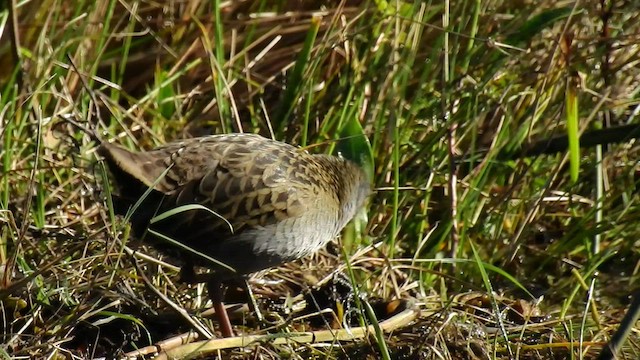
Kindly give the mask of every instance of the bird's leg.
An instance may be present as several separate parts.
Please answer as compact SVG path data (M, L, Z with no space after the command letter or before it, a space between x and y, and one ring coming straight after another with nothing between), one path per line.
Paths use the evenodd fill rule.
M180 268L180 278L182 282L193 284L207 282L207 289L210 297L213 303L214 309L220 325L223 337L230 337L234 336L231 324L225 307L223 301L226 286L219 281L212 277L212 274L196 274L192 263L188 263Z
M187 263L180 267L180 281L189 284L193 284L197 283L196 274L192 264L191 263Z
M223 300L226 287L223 283L217 280L210 280L207 284L208 291L214 306L214 309L217 317L220 324L221 330L223 337L233 337L234 335L232 327L229 319L228 314L224 305Z

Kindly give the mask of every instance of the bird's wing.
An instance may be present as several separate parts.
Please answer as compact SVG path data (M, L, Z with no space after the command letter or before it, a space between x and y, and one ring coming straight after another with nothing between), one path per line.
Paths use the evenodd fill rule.
M166 195L161 210L165 210L188 204L202 204L231 223L234 232L238 232L245 226L265 226L286 218L300 216L306 209L304 195L296 185L299 180L295 173L295 163L300 157L309 155L294 147L255 135L220 135L193 139L172 143L147 152L131 152L112 144L104 144L101 153L113 164L130 176ZM229 228L226 221L217 221L210 216L202 216L200 210L181 215L180 223L188 223L192 226L200 225L197 232L206 233L223 226Z

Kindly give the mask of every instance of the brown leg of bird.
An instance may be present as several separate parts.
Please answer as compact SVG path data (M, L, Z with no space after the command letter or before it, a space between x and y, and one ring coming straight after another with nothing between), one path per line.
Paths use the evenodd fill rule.
M197 281L195 271L192 264L190 263L185 263L180 269L180 281L181 281L188 284L193 284L197 283Z
M207 284L209 295L213 303L215 312L217 317L220 324L221 330L223 337L233 337L234 335L232 327L225 307L223 302L225 287L220 281L214 280L210 280Z

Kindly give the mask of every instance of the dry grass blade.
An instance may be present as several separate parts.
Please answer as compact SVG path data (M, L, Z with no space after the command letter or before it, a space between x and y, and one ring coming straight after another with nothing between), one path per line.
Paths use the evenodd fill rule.
M366 2L361 0L321 1L121 1L102 2L10 1L0 17L0 165L0 354L17 358L117 358L195 328L208 335L217 326L208 316L209 301L202 288L179 282L183 263L138 237L127 218L117 216L103 165L95 165L97 144L106 138L127 148L151 149L174 140L241 130L301 146L314 154L343 154L369 163L375 190L363 217L343 230L341 240L306 258L251 276L257 305L265 321L249 313L234 319L234 328L246 336L228 341L212 340L223 358L322 358L519 359L596 358L623 319L640 276L640 186L638 106L640 7L632 1L557 2L551 1ZM385 306L394 299L416 299L420 313L414 321L383 335L364 325L393 316ZM625 342L615 346L620 358L640 358L640 336L634 323ZM239 286L228 288L226 303L246 303L250 295ZM86 134L69 124L68 118L97 133ZM323 338L323 347L307 343L313 336ZM354 146L358 137L370 146Z

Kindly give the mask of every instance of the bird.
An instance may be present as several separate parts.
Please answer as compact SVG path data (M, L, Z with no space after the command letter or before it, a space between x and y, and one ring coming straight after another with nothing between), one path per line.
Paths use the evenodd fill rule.
M137 152L103 141L96 150L110 169L117 191L113 206L120 215L127 214L134 234L160 251L182 260L181 277L187 282L206 282L224 338L234 334L223 304L225 284L252 273L278 266L314 253L336 237L364 204L371 193L371 179L359 165L340 156L312 154L301 148L255 134L235 133L212 135L176 141L150 150ZM195 276L194 265L210 269L203 279Z

